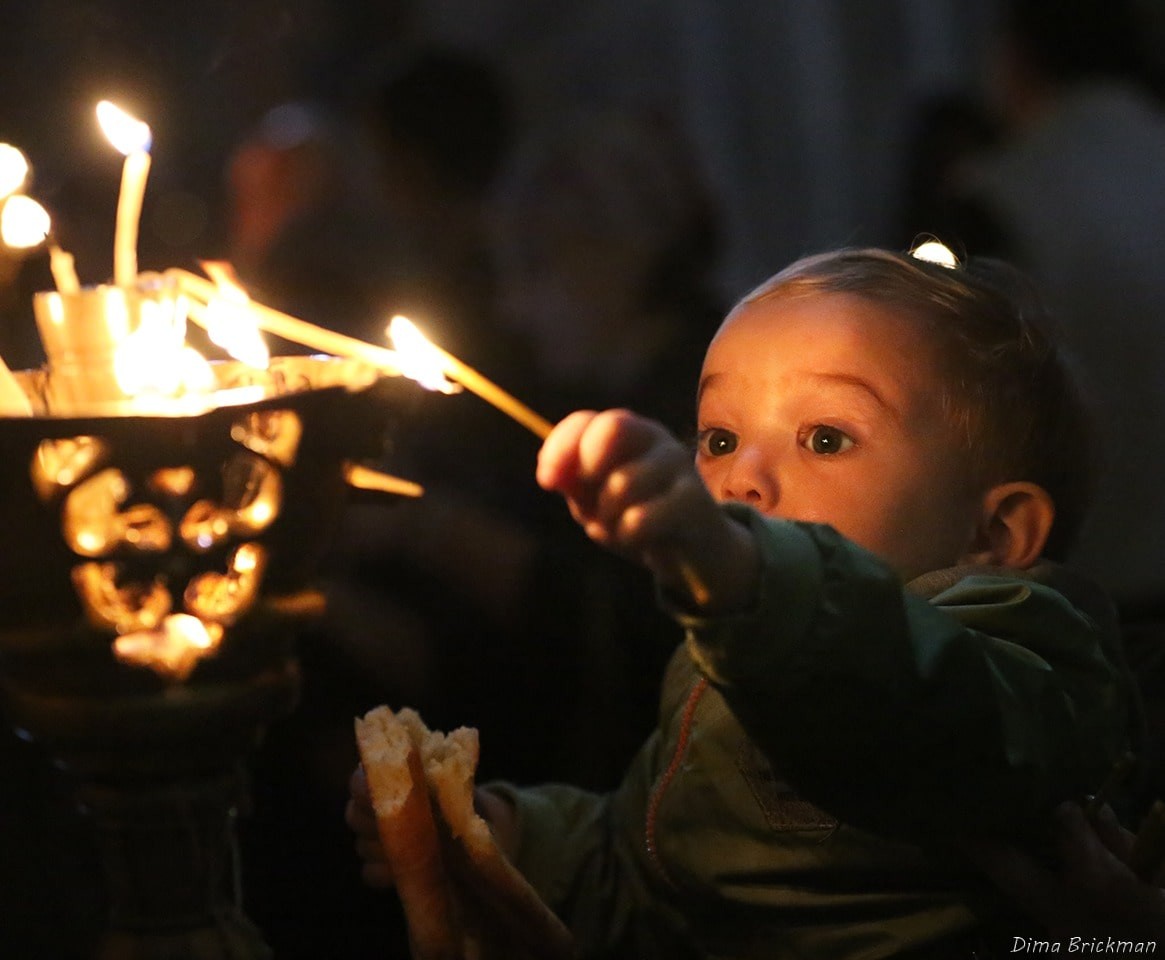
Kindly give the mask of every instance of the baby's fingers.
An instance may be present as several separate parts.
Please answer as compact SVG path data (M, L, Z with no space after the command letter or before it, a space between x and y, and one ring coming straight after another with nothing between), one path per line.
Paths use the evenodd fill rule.
M594 411L583 410L570 414L559 423L545 440L538 456L536 475L537 481L544 489L561 493L569 497L577 495L579 482L579 445L581 436L596 415Z
M356 797L351 797L345 809L345 820L350 829L358 835L375 835L377 831L377 826L374 812L369 804Z
M598 492L594 510L594 525L605 531L610 544L623 550L640 551L652 547L657 541L677 539L680 533L692 520L690 513L705 500L711 502L691 464L689 455L678 444L674 446L658 445L647 455L613 471Z
M657 459L662 452L682 452L684 448L662 424L623 409L612 409L596 414L586 426L578 440L578 470L581 479L595 486L603 485L616 470L650 459ZM692 459L685 451L681 457L689 466Z
M361 868L361 878L367 886L379 889L388 889L393 887L395 883L391 868L387 862L371 862L365 861Z

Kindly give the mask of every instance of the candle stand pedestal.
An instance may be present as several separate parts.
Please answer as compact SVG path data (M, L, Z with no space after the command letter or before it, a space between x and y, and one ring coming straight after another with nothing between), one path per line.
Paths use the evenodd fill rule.
M102 960L255 960L272 956L262 936L243 913L236 820L247 808L246 762L271 723L294 708L300 684L294 637L323 608L310 580L350 493L345 479L350 462L377 458L410 382L374 378L359 391L333 386L335 367L317 358L281 358L300 381L294 392L188 417L0 418L0 507L10 539L0 559L0 690L5 718L21 735L42 745L75 788L78 813L91 823L104 877L108 925L93 954ZM183 641L195 620L201 629Z

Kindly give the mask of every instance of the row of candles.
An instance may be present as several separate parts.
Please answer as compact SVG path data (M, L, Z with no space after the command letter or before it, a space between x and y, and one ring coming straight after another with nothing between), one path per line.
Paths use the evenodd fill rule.
M184 413L231 401L208 395L213 383L202 357L185 344L186 319L206 329L209 338L235 358L257 367L266 367L268 352L258 332L262 331L324 354L358 359L387 375L405 375L429 389L453 392L464 386L542 438L550 432L551 424L475 370L433 344L406 317L394 316L387 330L393 348L370 343L307 322L251 300L225 263L203 263L204 277L178 267L147 275L138 272L137 251L139 223L150 167L151 132L149 126L107 100L96 107L97 120L109 141L124 156L114 235L113 288L132 296L138 316L105 316L101 335L113 341L106 361L113 369L123 397L112 413ZM9 249L47 248L56 291L46 307L47 321L38 320L43 340L61 335L84 341L91 332L57 329L70 323L69 311L62 305L95 291L79 282L72 256L60 246L52 231L51 218L42 205L22 191L29 176L29 164L19 148L0 143L0 236ZM36 414L25 392L0 357L0 415ZM76 409L58 397L49 412L55 415L109 413L111 409ZM99 310L102 314L123 313L110 307L123 301L105 297ZM45 342L51 369L53 351Z
M139 273L137 259L138 228L150 166L150 127L106 100L97 105L97 119L110 142L124 155L115 231L112 283L89 286L80 283L72 256L56 241L48 212L25 191L30 164L18 148L0 143L0 238L9 249L47 248L55 289L35 294L33 306L47 362L43 370L12 372L0 357L0 417L184 416L264 398L263 386L221 386L210 363L186 341L187 320L203 328L210 340L246 367L264 371L273 365L262 333L305 346L311 351L359 362L340 365L336 375L346 388L357 390L379 375L410 377L425 388L451 393L465 387L543 438L551 424L466 364L431 343L406 317L394 316L386 331L393 346L370 343L299 319L251 299L225 262L202 262L203 276L181 268ZM132 524L140 541L149 504L125 505L130 491L117 469L107 469L69 489L63 513L65 538L80 559L72 577L89 620L115 632L114 656L181 683L200 660L216 653L226 626L248 609L260 590L267 548L248 537L274 518L279 506L261 497L254 504L266 511L257 527L228 525L243 541L231 551L227 569L204 572L181 591L180 612L170 589L160 584L119 586L119 564L108 561L124 538L118 525ZM417 497L421 486L354 463L344 463L345 479L353 487ZM147 549L162 549L175 535L201 549L201 523L222 519L202 501L194 503L176 533L162 522L157 544ZM101 445L97 437L42 442L36 463L73 462L86 443ZM245 382L278 381L260 374L241 378ZM52 481L65 490L71 483L54 473Z

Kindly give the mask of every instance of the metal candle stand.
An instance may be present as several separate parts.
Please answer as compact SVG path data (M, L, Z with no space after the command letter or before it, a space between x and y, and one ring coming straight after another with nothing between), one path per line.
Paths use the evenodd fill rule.
M294 640L297 629L323 610L310 581L347 498L345 464L379 457L394 416L417 389L410 381L369 376L360 390L345 388L351 362L290 356L272 362L285 391L256 402L180 417L0 417L0 498L9 540L0 560L0 692L8 719L20 735L41 743L76 785L77 804L94 825L104 873L108 926L96 951L100 958L258 958L271 952L242 910L235 818L246 798L244 763L270 723L293 708L300 687ZM193 610L217 637L217 649L150 650L169 639L165 625L190 620Z

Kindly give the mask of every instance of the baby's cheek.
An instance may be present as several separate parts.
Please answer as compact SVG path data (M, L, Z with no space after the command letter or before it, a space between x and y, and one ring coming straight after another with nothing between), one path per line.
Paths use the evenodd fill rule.
M917 507L903 509L888 517L878 535L878 545L868 546L906 580L928 572L952 566L958 561L959 552L956 547L948 516L944 512L927 509L927 503L916 501Z
M722 502L723 498L720 492L721 485L717 480L716 460L697 455L695 459L695 467L704 485L715 500Z

